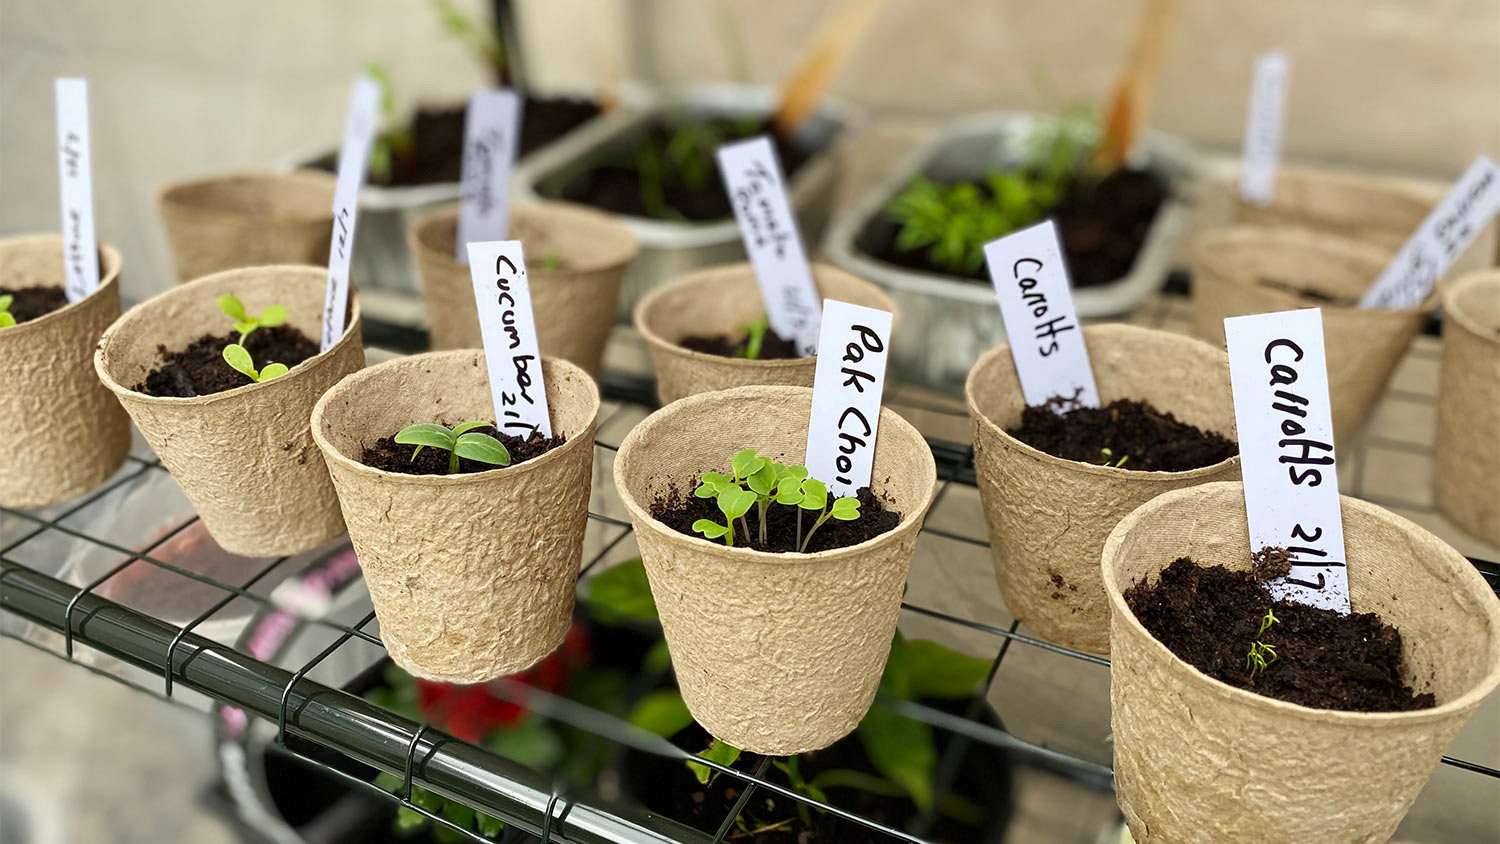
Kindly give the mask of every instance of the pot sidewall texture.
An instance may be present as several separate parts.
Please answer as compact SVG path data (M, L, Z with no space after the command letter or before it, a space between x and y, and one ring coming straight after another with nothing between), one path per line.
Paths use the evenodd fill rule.
M1439 388L1435 458L1435 500L1440 511L1467 532L1493 545L1500 545L1500 270L1492 270L1460 278L1445 292L1443 346Z
M289 173L245 173L214 176L169 184L157 194L157 205L180 283L224 270L267 265L302 264L327 264L332 232L335 176L318 170L301 170Z

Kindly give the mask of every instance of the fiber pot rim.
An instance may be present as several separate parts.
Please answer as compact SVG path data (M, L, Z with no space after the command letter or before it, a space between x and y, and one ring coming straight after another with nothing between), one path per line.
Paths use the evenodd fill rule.
M1311 231L1290 226L1267 226L1240 224L1210 230L1198 236L1191 246L1191 264L1212 272L1224 282L1262 295L1286 309L1317 308L1333 315L1352 314L1373 317L1406 320L1433 310L1442 296L1438 285L1420 305L1404 309L1368 308L1313 301L1289 291L1278 290L1251 281L1239 270L1237 261L1221 252L1222 247L1250 245L1281 248L1312 249L1334 253L1342 257L1368 261L1382 268L1390 263L1391 256L1386 250L1368 243L1324 232Z
M278 264L224 270L178 285L125 311L101 336L93 358L96 373L105 386L119 397L128 397L144 405L173 406L204 405L233 400L259 390L275 387L300 374L325 365L335 352L349 344L361 322L361 310L357 292L351 284L349 291L350 313L341 336L333 346L291 368L286 374L273 379L244 385L204 396L186 397L162 397L136 391L118 382L110 371L105 358L115 336L127 324L148 319L160 302L173 298L190 298L202 288L226 280L229 276L244 275L249 280L269 272L300 276L321 281L326 278L326 269L312 265Z
M555 269L545 269L528 261L528 273L540 277L579 275L604 271L630 263L639 252L639 243L635 236L611 216L587 207L560 201L537 200L514 204L513 211L521 214L534 213L562 218L569 222L612 228L620 247L616 255L612 249L604 254L605 258L582 265ZM406 235L409 246L413 253L434 261L447 269L469 271L455 259L451 250L441 249L427 241L434 232L452 227L455 237L460 208L459 203L446 203L422 215L409 227ZM591 238L597 243L604 242L603 238Z
M157 189L154 198L158 207L175 211L179 210L222 216L240 216L245 213L243 209L227 208L221 205L204 205L184 201L184 194L222 184L237 182L258 182L275 183L288 182L323 183L331 193L336 186L336 179L333 174L310 168L304 168L286 172L246 170L239 170L209 174L169 183ZM331 205L327 211L314 214L255 214L255 218L283 222L314 222L334 217Z
M613 469L616 490L638 531L646 529L667 540L685 540L708 543L716 554L736 561L789 565L839 562L865 553L877 545L901 538L920 529L935 498L937 488L935 459L925 439L913 425L885 405L881 404L880 425L877 439L894 428L912 437L922 446L920 452L927 492L920 504L901 514L901 522L893 529L854 545L815 552L764 552L740 546L726 546L698 535L683 534L664 525L639 504L622 474L621 466L629 462L633 450L639 445L646 422L655 417L693 406L799 393L811 396L811 387L752 385L697 394L680 399L654 412L631 429L616 451Z
M117 285L122 269L122 257L120 252L111 245L99 240L97 247L105 260L100 269L101 278L97 289L78 302L68 302L62 307L34 319L8 327L2 336L8 342L12 341L21 342L25 340L25 335L39 327L61 320L81 306ZM64 242L60 234L29 234L0 238L0 250L10 247L44 246L49 240L61 248Z
M1147 472L1120 467L1092 464L1070 460L1046 453L1012 436L979 408L975 398L975 385L980 371L987 371L994 360L1003 355L1006 360L1010 360L1010 345L1008 341L996 346L983 354L971 368L965 380L965 399L970 417L1010 447L1022 452L1034 460L1081 474L1101 477L1124 478L1145 483L1175 483L1187 479L1220 472L1240 461L1239 453L1216 463L1179 472L1157 471ZM1130 333L1164 335L1207 346L1201 341L1182 335L1118 323L1106 323L1095 326L1083 326L1085 336L1093 329L1105 327Z
M1443 293L1442 301L1445 318L1451 319L1461 327L1490 345L1500 347L1500 335L1495 326L1487 326L1481 323L1463 305L1459 299L1474 289L1486 285L1494 286L1496 294L1500 294L1500 269L1487 269L1466 274L1450 284Z
M1265 707L1284 717L1305 721L1338 723L1349 726L1370 726L1395 722L1405 726L1443 720L1481 703L1500 683L1500 648L1492 648L1489 671L1473 688L1449 701L1431 708L1402 712L1361 712L1313 708L1258 694L1229 685L1206 674L1174 654L1142 625L1125 601L1113 563L1126 536L1136 525L1157 510L1180 499L1208 492L1243 490L1241 482L1225 481L1202 484L1165 493L1138 507L1117 524L1105 542L1101 559L1102 575L1112 614L1128 626L1133 634L1148 641L1151 652L1156 658L1186 669L1201 688L1211 691L1217 698L1239 705ZM1403 517L1360 499L1340 495L1341 509L1357 511L1396 526L1406 533L1416 531L1431 536L1430 532ZM1477 570L1465 562L1458 576L1486 595L1482 604L1493 628L1500 630L1500 604Z
M323 394L313 408L310 421L312 437L325 459L361 476L387 483L415 486L460 486L492 483L501 478L512 478L546 468L582 446L576 444L584 440L575 433L560 446L539 456L494 472L489 471L451 475L412 475L387 471L369 466L346 455L323 435L323 419L327 408L336 396L352 391L392 370L434 361L446 364L448 358L467 361L478 353L482 365L484 354L479 348L435 351L398 357L360 370L345 377ZM597 386L583 369L565 359L543 356L543 364L577 376L581 384L590 385L590 418L597 421L601 402ZM590 437L586 446L592 450L594 444Z

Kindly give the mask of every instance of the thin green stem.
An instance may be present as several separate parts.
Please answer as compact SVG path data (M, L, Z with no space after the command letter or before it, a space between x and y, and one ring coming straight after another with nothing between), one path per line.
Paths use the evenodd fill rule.
M460 459L456 452L450 451L450 456L448 470L448 475L456 474L459 472L460 464Z
M767 542L767 501L758 499L757 503L759 510L759 535L760 541L764 546Z
M805 552L816 530L824 524L831 516L831 508L825 508L820 516L809 530L799 549L800 552Z

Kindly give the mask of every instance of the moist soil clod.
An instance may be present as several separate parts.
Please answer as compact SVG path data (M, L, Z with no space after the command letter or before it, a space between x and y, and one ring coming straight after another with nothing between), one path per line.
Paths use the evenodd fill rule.
M1007 431L1011 436L1043 452L1063 459L1092 464L1114 466L1123 457L1126 461L1118 467L1126 470L1179 472L1214 465L1238 454L1237 444L1214 432L1202 430L1154 407L1150 403L1131 399L1118 399L1101 408L1075 407L1062 414L1056 411L1071 404L1071 400L1055 397L1043 406L1030 406L1023 411L1021 424ZM1108 459L1103 454L1104 448L1110 450Z
M372 445L364 447L360 461L368 466L390 472L414 475L449 475L450 452L426 446L412 459L417 446L396 443L393 435L379 439ZM501 433L491 425L474 428L472 432L486 434L500 441L510 454L512 466L540 456L564 444L567 439L561 435L545 438L538 432L526 438ZM459 475L508 468L460 457Z
M163 345L157 346L162 363L148 374L145 380L133 387L135 391L158 397L192 397L208 395L254 383L251 378L229 366L222 354L225 347L240 340L234 332L221 336L205 334L182 351L170 351ZM249 334L242 344L250 354L256 368L263 369L270 363L281 363L291 368L319 354L319 345L298 328L284 324L279 326L258 328Z
M684 337L679 341L679 345L687 350L723 357L742 358L749 337L735 337L725 334L691 335ZM773 329L767 328L765 333L757 360L798 359L806 356L800 354L795 342L776 333Z
M1265 696L1313 708L1363 712L1412 711L1436 706L1432 693L1416 694L1402 677L1402 643L1400 633L1373 613L1354 613L1344 616L1334 611L1273 599L1252 571L1235 571L1221 566L1201 566L1184 556L1162 571L1156 584L1137 583L1126 590L1123 596L1137 619L1158 640L1180 658L1217 680ZM1259 641L1274 648L1276 658L1252 676L1247 660L1252 643ZM1278 621L1258 635L1266 611L1272 610Z
M859 518L851 522L831 518L816 530L805 552L811 553L845 547L867 541L893 529L901 522L901 514L893 510L867 486L857 491L860 508ZM793 506L772 503L766 507L767 542L761 543L759 536L759 506L755 506L740 520L735 523L734 546L772 553L788 553L797 551L798 511L802 511L801 534L804 538L820 514ZM693 532L692 525L699 519L708 519L724 525L724 517L713 498L698 498L690 492L700 484L697 479L686 494L672 488L656 496L651 505L651 516L668 527L681 533L703 539L704 535ZM711 540L723 544L723 538Z

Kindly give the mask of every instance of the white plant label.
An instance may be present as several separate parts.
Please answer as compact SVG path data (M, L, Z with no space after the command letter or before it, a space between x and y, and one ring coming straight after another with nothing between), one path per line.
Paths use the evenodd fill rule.
M1267 585L1273 597L1349 614L1350 608L1321 312L1314 308L1225 319L1225 328L1252 554L1266 547L1285 549L1293 555L1291 574Z
M527 438L536 431L547 437L553 436L523 250L520 240L469 242L467 248L497 426L503 434Z
M521 124L521 99L514 90L502 88L477 92L471 98L466 111L461 183L461 200L455 240L455 259L462 264L468 263L467 243L502 240L509 235L509 197L511 174L517 151Z
M835 497L854 495L860 488L870 486L873 456L877 434L893 318L890 312L830 299L822 302L822 316L808 432L805 464L810 476L824 482Z
M381 97L379 85L366 75L355 80L352 86L343 139L339 157L333 211L334 220L330 247L329 268L323 314L320 348L325 351L332 347L344 333L350 281L349 277L358 211L358 195L365 181L370 153L377 124Z
M820 298L790 205L780 164L770 139L764 136L719 147L717 158L740 231L766 307L769 325L779 336L795 341L804 355L813 354L819 342Z
M1289 60L1284 52L1278 50L1262 54L1256 61L1245 131L1240 189L1241 199L1262 207L1270 205L1274 198L1276 175L1281 153L1285 107L1285 98L1289 73Z
M1047 405L1055 396L1068 402L1062 409L1081 406L1098 407L1100 402L1086 347L1072 298L1069 278L1055 224L1050 219L986 244L985 254L1025 401L1030 406Z
M1424 219L1415 232L1359 300L1359 306L1366 308L1404 309L1417 306L1429 296L1438 280L1463 253L1500 208L1500 172L1489 158L1479 155L1434 210Z
M98 289L100 278L93 204L87 80L80 78L56 78L55 89L60 185L61 231L64 245L65 295L69 302L81 301Z

